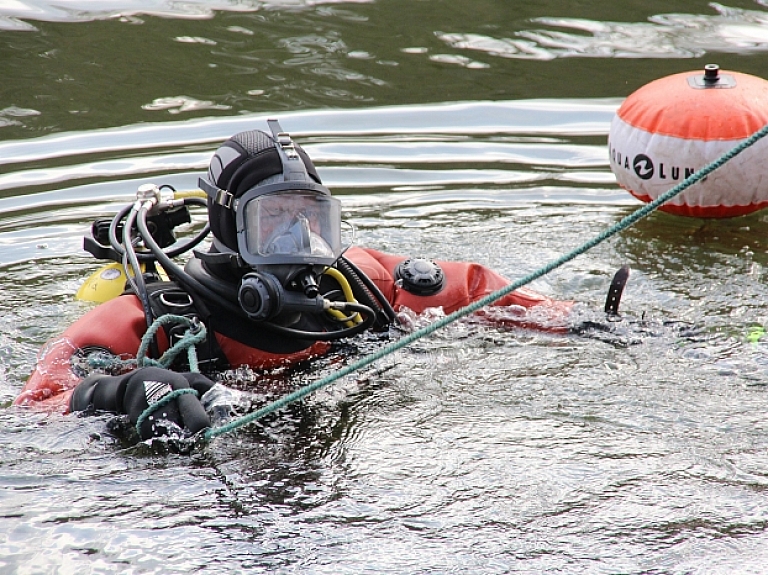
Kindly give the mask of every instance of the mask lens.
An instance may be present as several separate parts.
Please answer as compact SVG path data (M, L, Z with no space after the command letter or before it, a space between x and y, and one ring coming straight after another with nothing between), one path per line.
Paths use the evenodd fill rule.
M246 243L249 254L263 260L263 263L281 263L299 258L310 262L316 259L318 263L331 263L340 252L340 202L335 198L316 194L295 192L258 196L245 205Z

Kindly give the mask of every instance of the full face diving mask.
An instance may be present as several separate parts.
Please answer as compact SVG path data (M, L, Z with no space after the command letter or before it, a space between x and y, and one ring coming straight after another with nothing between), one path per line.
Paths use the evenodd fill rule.
M331 265L341 254L341 216L340 201L332 196L326 187L312 181L288 134L283 132L276 120L268 120L269 125L275 139L275 147L279 154L283 168L282 181L253 187L236 198L229 191L220 189L203 178L199 178L199 185L214 202L234 211L239 255L250 267L259 268L266 265L289 264Z
M312 181L288 134L284 133L276 120L268 120L283 168L280 182L257 185L237 197L201 178L198 183L213 201L226 208L234 211L239 257L255 271L243 277L239 295L241 305L252 319L261 320L271 319L284 311L312 311L319 306L314 275L335 262L341 254L341 204L326 187ZM302 290L303 295L286 289L291 281Z

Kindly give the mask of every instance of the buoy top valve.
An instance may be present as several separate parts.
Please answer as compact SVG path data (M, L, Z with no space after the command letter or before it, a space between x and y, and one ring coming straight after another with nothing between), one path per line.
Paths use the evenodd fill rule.
M688 78L688 82L690 86L697 89L718 88L734 88L736 85L736 81L733 75L729 74L721 74L719 65L715 64L705 64L703 75L693 75Z
M705 82L717 82L719 79L719 66L716 64L707 64L704 68L704 78Z

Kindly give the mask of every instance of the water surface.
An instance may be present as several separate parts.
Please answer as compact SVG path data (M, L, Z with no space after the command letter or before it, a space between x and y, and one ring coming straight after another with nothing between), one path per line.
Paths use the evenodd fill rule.
M612 273L625 262L634 269L621 307L629 316L649 319L651 332L626 329L607 339L499 330L462 321L312 396L302 404L186 455L126 446L108 432L108 417L84 418L0 410L0 571L12 573L761 573L768 562L766 344L746 343L748 329L765 322L766 214L725 221L706 221L656 214L531 285L543 294L579 302L579 318L598 318ZM7 406L32 370L38 348L89 309L72 295L99 263L81 250L82 238L94 218L115 213L148 181L191 189L221 140L275 116L305 146L357 229L357 243L402 254L478 261L515 280L591 238L639 206L617 186L608 166L606 140L610 119L624 97L651 79L711 63L760 76L767 65L768 8L757 2L562 3L461 2L380 0L372 2L13 2L0 7L0 177L0 400ZM270 379L277 393L314 380L382 344L375 338L359 340L311 369ZM696 333L661 326L663 320L691 323Z

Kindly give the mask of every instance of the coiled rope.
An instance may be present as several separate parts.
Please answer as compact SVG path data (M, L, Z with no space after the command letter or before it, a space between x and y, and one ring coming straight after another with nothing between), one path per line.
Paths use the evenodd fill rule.
M143 336L135 359L122 359L114 357L105 357L98 354L85 358L87 368L95 370L108 370L113 369L124 370L150 366L165 368L169 368L178 355L186 350L190 371L199 371L198 359L195 345L206 340L206 327L196 319L172 314L165 314L155 320ZM181 338L173 345L158 359L153 359L148 356L149 347L157 331L165 325L177 325L179 324L187 325L187 329Z
M210 440L221 435L232 432L302 399L310 394L407 346L411 343L428 335L490 304L513 291L522 287L560 267L634 224L694 184L698 182L764 137L768 134L768 124L744 141L654 200L635 211L587 242L518 280L436 321L401 338L323 378L309 384L251 413L233 420L221 426L207 429L203 434L204 440Z
M205 340L206 334L206 327L195 318L191 319L186 317L173 314L165 314L154 321L143 337L135 360L137 367L154 366L164 368L169 368L173 361L182 351L186 350L189 367L190 371L199 372L199 367L195 345ZM148 357L147 353L157 331L162 327L169 324L174 325L183 324L188 327L182 337L157 360ZM135 424L135 428L139 436L141 436L141 428L145 420L156 411L182 395L190 393L197 396L198 392L191 388L175 389L164 396L159 400L149 405L139 416Z
M195 318L191 319L187 317L173 314L165 314L154 321L142 338L136 361L138 367L152 366L168 368L174 360L182 351L186 350L190 371L199 372L197 355L195 345L205 340L206 334L206 327ZM157 331L165 325L175 325L181 323L188 328L180 339L157 360L151 358L147 355L149 347Z
M195 318L190 318L173 314L165 314L155 320L143 336L135 359L122 360L117 358L90 357L86 359L89 368L96 369L130 369L151 366L168 369L179 354L186 350L189 367L190 371L199 372L199 367L196 349L196 344L203 342L206 337L206 327ZM181 338L175 343L157 360L148 356L148 350L158 330L166 325L178 325L185 324L187 328ZM146 419L154 412L182 395L189 393L199 395L196 390L189 388L174 390L164 396L159 400L149 405L138 417L134 427L141 437L141 427Z

